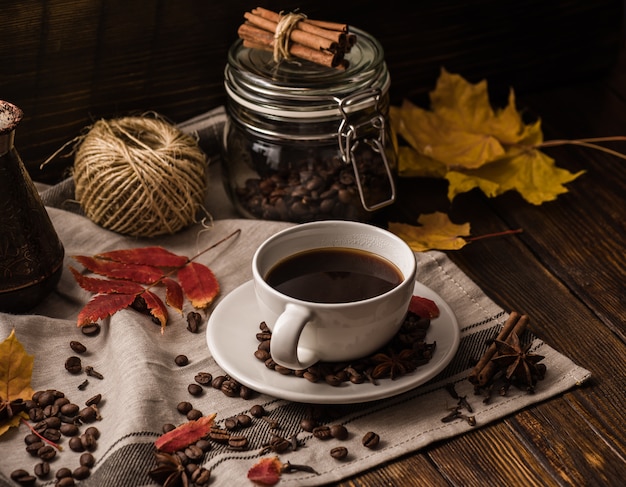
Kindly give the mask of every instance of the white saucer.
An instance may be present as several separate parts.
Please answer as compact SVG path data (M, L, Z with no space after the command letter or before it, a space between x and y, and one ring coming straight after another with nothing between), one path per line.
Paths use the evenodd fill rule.
M371 401L385 398L405 392L422 384L434 377L451 361L457 351L460 340L460 332L456 318L448 304L432 290L416 281L414 294L435 301L440 311L440 316L432 321L427 333L426 342L436 341L436 350L430 362L419 367L413 372L395 380L383 379L376 385L370 383L354 384L347 382L337 387L321 382L313 383L299 377L282 375L269 369L253 355L259 343L256 338L260 322L252 281L248 281L224 297L211 314L208 323L206 336L209 349L213 357L221 368L234 379L256 391L280 398L302 403L345 404Z

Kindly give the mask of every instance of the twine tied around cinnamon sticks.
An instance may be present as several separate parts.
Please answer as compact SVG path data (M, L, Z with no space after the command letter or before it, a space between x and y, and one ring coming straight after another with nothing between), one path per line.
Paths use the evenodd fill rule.
M289 13L285 15L260 7L258 7L244 14L245 22L238 28L238 35L243 41L244 47L272 52L275 63L283 61L292 61L296 58L310 61L324 66L341 69L345 69L350 65L344 57L356 43L356 35L350 32L347 24L309 19L304 13Z

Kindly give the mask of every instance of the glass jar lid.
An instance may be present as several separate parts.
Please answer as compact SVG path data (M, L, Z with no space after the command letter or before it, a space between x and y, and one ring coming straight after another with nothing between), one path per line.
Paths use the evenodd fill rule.
M295 58L278 63L274 61L272 52L244 47L241 39L235 42L229 50L228 61L225 71L225 88L230 99L248 110L277 119L329 119L343 116L339 103L346 97L370 90L385 93L389 90L390 78L384 59L383 48L377 40L362 30L351 28L351 32L357 36L357 42L345 56L348 65L345 69L325 67L312 62ZM349 105L347 111L355 111L372 106L376 101L363 96L361 102Z

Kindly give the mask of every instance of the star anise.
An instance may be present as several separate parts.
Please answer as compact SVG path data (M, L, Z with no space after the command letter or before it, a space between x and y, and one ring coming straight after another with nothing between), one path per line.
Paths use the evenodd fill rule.
M167 453L160 452L156 452L155 455L157 467L149 471L148 474L151 479L165 487L189 487L189 480L183 464L178 456Z
M532 392L537 381L543 374L541 369L537 364L544 359L544 356L528 352L532 344L530 343L523 347L522 346L516 333L511 333L509 340L510 342L495 340L494 342L497 348L497 354L492 360L500 369L504 371L506 380L511 381L515 380L527 386L528 390Z
M416 367L415 356L413 350L405 349L398 352L389 349L388 353L377 353L372 357L372 361L376 364L371 374L374 379L389 377L393 380L407 373L414 371Z

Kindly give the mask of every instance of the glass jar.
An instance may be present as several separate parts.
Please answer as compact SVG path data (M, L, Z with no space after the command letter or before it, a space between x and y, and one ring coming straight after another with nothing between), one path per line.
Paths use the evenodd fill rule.
M271 52L244 47L241 39L231 46L225 71L228 119L224 132L224 152L222 172L227 193L240 215L249 218L302 222L330 219L370 221L384 208L395 200L394 178L397 158L392 144L388 120L390 79L381 44L370 35L357 29L352 29L358 40L345 57L349 64L345 69L324 67L308 61L293 59L275 63Z

